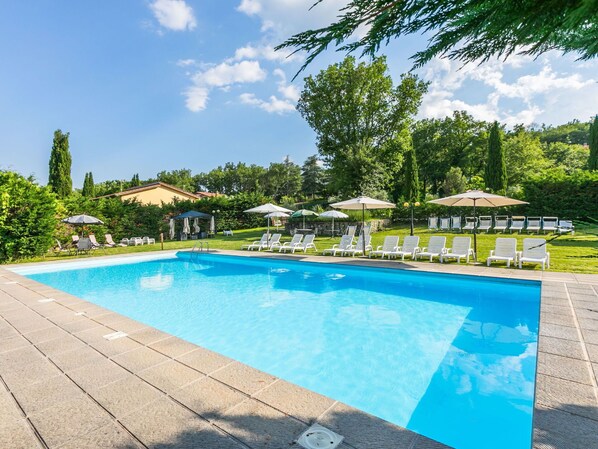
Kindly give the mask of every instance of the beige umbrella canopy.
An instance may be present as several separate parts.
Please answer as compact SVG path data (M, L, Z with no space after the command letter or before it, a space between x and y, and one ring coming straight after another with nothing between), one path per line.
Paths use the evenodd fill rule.
M246 213L250 213L269 214L275 212L281 212L288 213L292 212L291 210L275 205L271 203L267 203L244 211ZM270 221L270 217L268 217L268 224L267 233L269 236Z
M365 210L395 208L395 204L388 202L371 198L366 196L362 196L355 198L331 204L330 206L337 209L354 210L362 210L362 229L365 229ZM365 235L362 240L363 242L363 254L365 257Z
M478 190L472 190L463 193L447 197L429 201L430 203L448 206L452 206L473 207L473 214L477 224L476 207L499 207L513 205L529 204L527 202ZM474 240L474 258L477 262L477 247L476 228L475 225L473 230Z

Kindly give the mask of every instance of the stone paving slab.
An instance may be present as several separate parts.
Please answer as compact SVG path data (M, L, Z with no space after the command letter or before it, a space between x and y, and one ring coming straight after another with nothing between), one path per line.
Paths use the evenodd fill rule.
M0 268L0 448L54 448L143 447L268 448L299 447L293 442L310 423L317 422L345 436L341 449L375 448L380 449L440 449L446 446L353 408L279 379L100 307ZM598 431L596 388L598 361L598 333L592 308L598 301L598 276L490 269L460 265L418 264L354 259L342 263L519 279L538 279L543 281L534 431L534 448L591 448ZM290 258L325 263L339 263L338 258L286 256ZM128 337L108 341L103 336L116 331L128 332ZM262 253L256 257L273 257Z

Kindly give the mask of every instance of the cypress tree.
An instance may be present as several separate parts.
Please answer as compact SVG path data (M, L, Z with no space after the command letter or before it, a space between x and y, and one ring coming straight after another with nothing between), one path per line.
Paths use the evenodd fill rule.
M141 185L140 179L138 174L134 174L132 178L130 183L131 187L136 187Z
M507 185L507 176L504 152L501 131L498 122L495 121L492 126L490 132L488 146L488 155L484 179L487 188L496 193L505 193Z
M415 151L412 146L405 152L404 173L404 192L403 192L405 200L409 202L414 202L418 200L420 188L418 174L418 169Z
M88 172L90 173L86 173L82 190L82 195L86 197L94 197L95 195L95 184L93 178L92 172Z
M588 160L588 169L591 171L598 170L598 115L596 115L593 122L590 126L589 139L589 144L590 152Z
M49 164L49 175L48 184L54 193L60 198L64 198L71 194L72 190L71 168L72 160L69 150L69 133L63 133L59 129L54 132L53 144Z

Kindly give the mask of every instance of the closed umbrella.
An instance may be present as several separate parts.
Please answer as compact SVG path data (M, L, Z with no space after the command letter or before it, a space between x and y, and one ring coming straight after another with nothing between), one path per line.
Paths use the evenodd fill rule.
M249 213L268 214L274 212L280 212L291 213L292 211L288 209L275 205L271 203L266 203L266 204L249 209L244 211L245 213ZM267 233L269 237L270 217L268 217L267 227Z
M396 208L395 204L388 202L371 198L366 196L362 196L344 201L331 204L331 206L337 209L354 210L362 210L362 229L365 229L365 210L376 209ZM363 242L363 253L365 256L365 235L362 240Z
M175 223L174 219L170 219L169 224L169 236L171 240L173 240L175 236Z
M429 201L429 203L438 204L448 206L452 206L473 207L473 214L477 225L476 207L499 207L513 205L529 204L527 202L478 190L473 190L447 197ZM473 229L474 241L474 260L477 260L477 250L476 225Z
M339 211L333 210L329 211L327 211L320 214L320 217L329 218L333 219L332 220L332 229L331 234L333 238L334 236L334 222L335 218L348 218L348 215Z
M193 219L193 229L195 234L199 234L200 230L198 222L198 218L197 217ZM213 217L212 218L213 220Z
M186 234L190 234L189 218L185 217L183 220L183 233Z
M209 230L210 234L215 235L216 231L215 223L215 219L214 216L211 216L210 223L210 228Z
M316 216L320 215L313 211L304 209L300 209L300 210L293 212L290 216L294 218L303 217L303 229L305 229L306 228L305 219L306 216Z

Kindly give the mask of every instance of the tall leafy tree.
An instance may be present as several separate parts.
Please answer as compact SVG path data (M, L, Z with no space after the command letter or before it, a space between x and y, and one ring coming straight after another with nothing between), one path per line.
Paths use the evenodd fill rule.
M484 178L486 187L497 193L505 193L507 185L507 175L501 129L499 124L495 121L491 127L488 143L488 158Z
M179 170L166 171L162 171L157 174L157 180L177 187L184 190L189 191L193 191L195 186L191 170L189 169L177 169Z
M321 162L315 154L306 159L301 169L302 183L302 191L307 195L314 197L323 195L326 182L326 173L321 164Z
M451 167L446 174L441 188L444 195L447 196L462 193L466 190L466 179L463 174L461 169L458 167Z
M54 193L60 198L64 198L71 194L72 190L71 168L72 160L69 148L69 133L64 133L59 129L54 132L54 136L52 149L49 164L49 173L48 184Z
M420 187L419 182L418 169L415 151L412 146L405 152L404 169L403 171L404 175L404 184L403 193L404 199L410 202L418 201L419 197Z
M316 75L307 77L297 107L303 117L316 133L318 151L321 158L330 169L331 181L329 187L332 193L346 196L370 192L388 191L392 180L400 168L405 141L403 133L407 130L426 90L426 84L413 75L402 75L400 83L395 87L388 73L385 58L374 59L370 64L362 63L357 64L353 57L348 57L342 62L330 66Z
M516 126L513 132L507 134L503 144L504 148L505 162L507 169L507 183L509 187L519 185L528 178L539 171L549 166L549 161L546 160L541 144L537 136L520 126Z
M131 187L136 187L141 185L141 180L140 182L139 174L135 173L137 174L134 174L129 184L130 184Z
M278 201L283 197L290 197L294 198L298 196L301 190L302 182L300 166L291 161L288 155L282 163L271 163L263 178L263 183L266 194L273 197Z
M590 154L588 160L588 169L592 171L594 170L598 170L598 115L595 117L590 129L590 136L589 140Z
M95 185L92 172L89 172L85 174L84 182L81 194L86 197L94 197L95 195Z
M413 55L416 66L420 66L438 56L468 62L488 59L493 56L507 57L518 52L536 56L551 50L575 53L581 59L591 59L598 56L598 21L598 3L594 0L533 1L505 0L498 2L494 0L437 0L433 2L426 0L352 0L340 10L338 21L323 28L305 31L293 36L276 49L288 47L306 51L308 56L302 70L319 54L331 46L337 46L339 51L353 52L361 49L361 54L372 56L377 53L381 45L393 39L408 35L425 33L430 36L427 47ZM326 1L316 0L315 5Z

